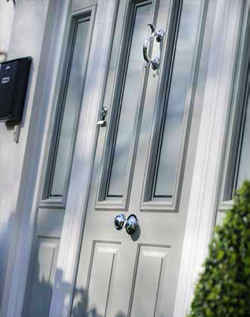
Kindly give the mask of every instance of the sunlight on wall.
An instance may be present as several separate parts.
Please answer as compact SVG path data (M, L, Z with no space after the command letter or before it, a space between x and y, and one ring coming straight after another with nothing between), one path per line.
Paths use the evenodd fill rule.
M9 45L11 34L12 25L14 16L14 5L12 1L7 2L7 0L0 0L0 62L2 62L6 60L9 47Z

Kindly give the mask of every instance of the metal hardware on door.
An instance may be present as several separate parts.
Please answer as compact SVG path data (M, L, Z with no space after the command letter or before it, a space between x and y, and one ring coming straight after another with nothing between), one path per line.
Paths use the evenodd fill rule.
M151 30L151 35L148 39L144 41L143 48L143 55L144 59L146 62L146 69L151 63L152 70L156 70L159 68L160 64L160 58L158 57L153 58L153 59L149 57L148 52L148 47L151 41L155 40L154 39L154 37L159 44L162 40L165 34L163 30L161 29L156 32L155 31L155 26L154 28L153 24L148 24Z
M115 218L114 223L116 230L120 230L124 228L125 228L127 233L130 235L132 235L135 231L138 225L138 221L136 216L133 214L131 214L126 220L126 216L125 218L124 214L118 214Z
M118 214L115 218L114 223L116 230L120 230L124 228L126 221L126 216L125 218L124 214Z
M135 231L138 225L138 221L136 216L133 214L131 214L127 219L125 226L126 232L130 235L132 235Z
M107 118L108 108L105 106L104 105L101 111L100 120L98 120L97 125L100 125L101 127L105 126L107 122Z

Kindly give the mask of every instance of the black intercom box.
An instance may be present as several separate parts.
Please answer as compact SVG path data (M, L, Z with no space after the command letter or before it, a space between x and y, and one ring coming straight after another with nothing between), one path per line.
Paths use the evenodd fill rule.
M31 62L31 57L27 57L4 62L0 64L0 121L8 122L10 121L19 122L22 120L22 116L26 93Z

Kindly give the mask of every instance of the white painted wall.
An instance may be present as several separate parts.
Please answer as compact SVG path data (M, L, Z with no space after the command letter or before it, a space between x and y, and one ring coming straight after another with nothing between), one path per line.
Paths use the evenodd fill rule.
M6 0L0 0L0 62L4 61L5 55L8 52L11 34L12 26L14 15L14 5L13 1L6 2L8 1Z
M8 38L10 34L10 30L4 26L5 19L10 22L13 15L13 6L12 2L6 4L6 0L0 0L0 41L0 49L7 50L9 45L8 60L28 56L32 56L33 61L32 63L23 119L21 126L21 130L19 143L13 142L13 127L7 127L4 123L0 123L0 302L1 316L3 316L4 305L7 300L12 278L13 267L15 256L15 247L17 243L18 229L20 224L21 214L16 208L17 204L18 193L25 184L20 184L25 150L30 123L31 111L37 106L34 102L34 94L36 86L42 46L49 0L38 0L34 1L18 0L15 9L15 13L10 44ZM5 294L3 298L3 290L5 287Z

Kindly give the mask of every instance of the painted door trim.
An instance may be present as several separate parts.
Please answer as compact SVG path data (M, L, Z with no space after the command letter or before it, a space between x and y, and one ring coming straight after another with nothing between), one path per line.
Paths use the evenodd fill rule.
M195 283L202 268L202 264L207 253L207 247L210 241L216 215L220 178L220 166L222 163L227 125L231 102L236 66L239 53L239 44L245 1L223 0L218 0L216 6L213 34L203 104L194 168L193 178L191 184L191 194L188 209L187 218L181 262L174 313L173 317L185 317L189 308L193 293Z
M235 79L232 102L230 112L230 116L227 129L228 130L224 153L223 164L221 167L221 173L220 192L218 202L218 206L217 223L221 223L225 211L233 206L233 200L229 199L234 184L235 174L235 165L238 165L239 154L238 147L238 142L241 142L243 136L241 132L242 116L247 107L245 99L245 87L243 87L249 80L248 69L246 66L249 62L250 28L249 30L250 20L245 16L248 14L250 6L250 1L248 0L245 7L241 33L242 37L239 50L240 50Z

